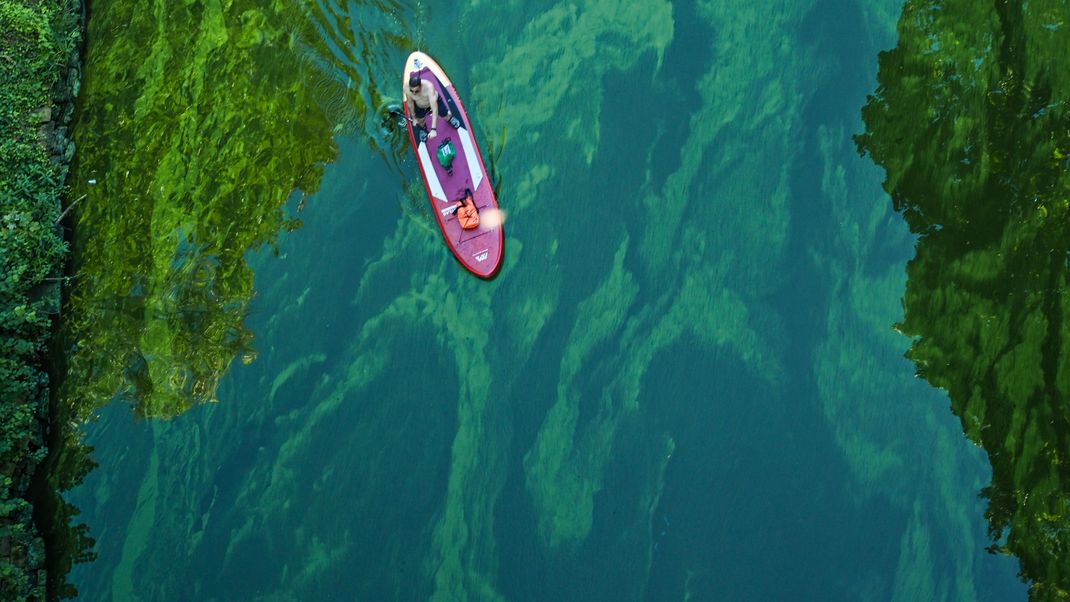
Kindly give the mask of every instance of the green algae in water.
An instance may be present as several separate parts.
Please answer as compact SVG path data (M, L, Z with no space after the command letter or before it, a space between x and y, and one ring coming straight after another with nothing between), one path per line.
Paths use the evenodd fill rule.
M94 408L120 392L146 417L172 417L195 403L213 400L218 381L235 355L251 356L250 336L242 324L252 292L252 275L242 254L273 239L286 224L281 205L296 187L307 193L315 190L322 163L334 157L329 125L308 97L299 62L290 59L287 33L265 27L256 49L227 46L229 36L240 36L259 13L244 13L228 27L219 5L208 3L201 12L191 8L159 9L161 24L146 23L148 12L95 10L93 24L97 29L128 21L152 41L148 58L136 74L126 71L144 47L130 34L91 46L77 142L82 150L74 180L91 195L79 216L75 269L80 284L72 291L65 325L75 346L62 394L85 408Z
M151 10L117 4L95 6L77 139L80 150L74 191L90 195L79 215L74 269L79 278L69 298L65 327L73 348L62 395L81 418L119 393L141 416L168 418L199 402L214 401L218 382L236 356L248 363L255 358L250 333L242 326L253 292L252 275L243 254L264 244L273 244L279 232L300 227L300 220L284 215L283 204L293 195L315 193L324 165L336 155L332 137L339 126L349 127L368 110L366 101L325 70L332 53L319 36L321 12L300 4L262 7L253 2L200 5L157 5Z
M731 510L723 492L681 500L674 491L718 473L748 437L777 450L796 437L799 451L826 443L823 428L764 432L763 428L803 402L784 382L790 369L810 370L807 355L787 352L781 313L767 302L795 268L820 280L812 264L789 262L795 207L793 172L810 170L796 136L810 129L804 108L832 78L816 76L798 25L811 9L807 3L781 4L773 11L744 2L701 2L696 9L717 35L697 35L678 4L603 1L577 7L562 3L539 13L483 3L464 14L478 48L471 105L491 131L518 125L499 167L518 185L506 187L514 225L503 277L487 284L460 275L435 236L403 222L370 257L353 304L315 249L298 260L299 237L288 238L285 249L316 284L304 305L308 284L274 263L259 274L286 272L261 294L278 289L258 362L227 377L256 407L224 402L153 431L152 445L161 447L156 473L115 481L114 506L131 489L159 490L108 533L116 553L89 569L101 592L131 590L161 597L197 590L206 598L230 599L261 595L278 599L560 599L582 592L599 599L660 599L648 584L675 580L655 542L663 513L698 516ZM809 562L822 586L855 588L855 568L877 572L864 557L854 568L811 559L829 550L827 532L799 530L830 515L836 523L865 513L803 496L721 524L724 529L701 531L681 562L675 598L712 599L735 583L742 596L765 584L744 583L754 566L715 553L715 547L769 554L774 546L749 546L767 532L807 542L787 552L784 567ZM892 512L892 569L901 555L898 596L947 591L947 575L924 562L942 559L941 533L908 511L901 525ZM610 104L622 99L670 107L682 95L695 121L675 129L680 113L651 114L652 126L682 157L620 173L620 147L650 159L661 147L652 131L623 140ZM681 389L681 401L662 394L665 383L729 369L746 389ZM546 82L551 87L529 114L516 105L494 110L502 94L495 81L507 82L513 102L527 84ZM216 466L241 455L239 439L221 433L259 433L266 447L221 477ZM546 79L501 60L518 46L548 66ZM546 216L567 206L563 188L586 200L584 219L552 221ZM777 478L753 488L763 471L751 464L737 487L773 496L783 485ZM309 317L360 314L349 332L310 326ZM846 312L868 318L866 280L857 280ZM677 42L701 58L685 68L663 62ZM827 184L850 206L852 188L830 163ZM892 454L875 444L858 454L883 468ZM844 345L828 354L851 363L868 348ZM674 415L701 428L667 434L664 420ZM869 435L843 419L844 448ZM412 348L430 349L431 365L408 366ZM866 264L872 250L859 243L844 263ZM853 368L864 382L883 367L872 363ZM173 503L203 495L212 502L206 516L200 504ZM310 393L287 406L284 399L303 384ZM828 147L847 157L842 130ZM866 412L848 396L836 411ZM236 490L216 505L215 484ZM956 562L959 578L972 582L969 565ZM928 468L916 462L902 487ZM429 383L412 382L417 370L435 375ZM806 584L812 578L784 574L785 583ZM837 339L839 322L830 322L825 338ZM106 501L97 503L99 514L117 513ZM324 300L324 290L340 292L341 302ZM108 475L130 470L109 460ZM734 433L731 411L746 425ZM404 386L383 386L406 373ZM819 557L849 562L848 554ZM157 549L144 545L147 528ZM653 220L668 205L674 214ZM878 281L894 292L897 280ZM399 474L411 485L394 487Z
M74 196L88 195L79 209L72 267L75 278L64 313L63 337L68 347L67 371L59 391L62 423L75 425L91 418L102 405L120 396L140 417L169 419L200 403L217 401L217 387L235 357L248 364L257 357L244 322L255 290L245 254L264 245L274 245L279 232L300 228L300 220L284 211L286 201L316 192L325 163L336 157L333 135L353 128L379 100L377 94L358 93L366 74L336 56L338 49L356 46L357 31L340 29L337 7L331 3L208 2L195 4L94 3L75 140L80 151L71 178ZM72 560L92 560L84 525L63 530L78 510L57 497L50 541L50 592L74 594L62 581ZM95 466L76 432L56 433L50 463L51 480L59 491L76 485ZM407 46L407 37L398 31L388 47Z
M863 112L867 131L857 139L859 148L887 171L886 189L918 238L915 258L908 264L904 319L897 328L914 340L907 356L915 362L918 374L948 393L966 436L986 450L992 465L992 483L984 489L992 550L1017 555L1032 600L1065 599L1070 593L1070 413L1070 335L1067 254L1070 249L1070 109L1070 34L1063 2L999 3L984 6L962 1L908 1L899 22L899 47L881 55L878 88Z

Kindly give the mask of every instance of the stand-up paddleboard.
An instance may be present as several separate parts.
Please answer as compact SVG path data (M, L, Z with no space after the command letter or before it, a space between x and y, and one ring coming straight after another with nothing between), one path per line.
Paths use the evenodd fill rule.
M486 170L466 113L454 87L440 66L423 52L413 52L406 61L402 84L406 88L411 74L417 73L423 81L430 83L446 103L449 110L461 122L457 128L441 115L436 122L436 137L421 141L419 128L413 125L408 103L404 103L407 129L437 223L451 251L464 267L481 278L490 278L498 271L503 253L503 237L502 222L491 181ZM431 117L429 113L423 121L430 129Z

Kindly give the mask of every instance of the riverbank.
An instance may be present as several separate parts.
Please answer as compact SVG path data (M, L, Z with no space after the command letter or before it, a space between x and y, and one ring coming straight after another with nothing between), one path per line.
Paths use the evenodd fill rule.
M45 355L54 317L59 313L63 262L67 249L60 223L64 216L66 174L75 149L68 132L80 83L79 53L83 16L81 1L0 0L0 149L0 598L5 600L44 599L46 582L44 545L33 520L33 508L28 499L30 483L47 450L44 442L48 413L49 385Z

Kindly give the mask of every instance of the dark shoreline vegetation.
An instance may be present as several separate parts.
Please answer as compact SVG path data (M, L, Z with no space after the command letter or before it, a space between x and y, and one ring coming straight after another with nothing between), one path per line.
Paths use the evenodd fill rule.
M46 454L45 439L50 388L45 359L54 316L59 308L59 282L67 247L59 225L65 176L75 148L66 135L78 86L77 56L81 26L81 8L79 2L31 0L0 0L0 159L0 408L0 600L43 599L45 550L34 523L30 488L34 473Z
M966 0L907 0L900 18L898 48L881 54L877 89L862 112L867 131L857 138L858 148L886 170L885 189L917 238L915 258L908 264L903 320L897 329L914 340L907 355L917 365L917 374L946 392L968 438L986 451L992 467L992 483L981 492L988 501L989 550L1019 557L1021 578L1030 584L1030 600L1070 600L1070 319L1070 112L1070 38L1065 1L976 3Z

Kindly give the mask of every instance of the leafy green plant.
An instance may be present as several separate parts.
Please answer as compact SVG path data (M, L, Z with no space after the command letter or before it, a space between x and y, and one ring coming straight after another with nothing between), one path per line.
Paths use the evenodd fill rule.
M3 136L0 140L0 468L0 532L11 543L8 554L0 558L0 599L41 598L40 584L35 585L25 570L40 550L31 523L31 509L24 497L32 471L45 454L40 434L47 415L48 379L41 360L51 331L50 301L40 293L43 282L58 271L66 253L66 245L56 228L62 184L43 144L40 128L52 105L51 92L79 36L75 14L63 3L23 0L0 0L0 130Z

